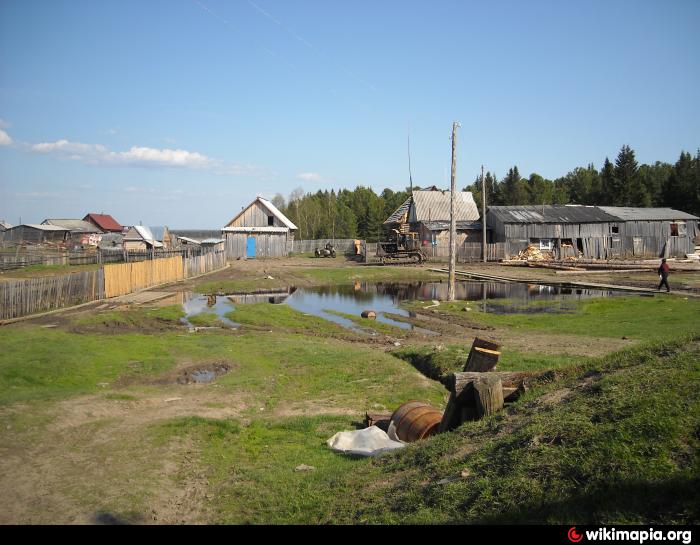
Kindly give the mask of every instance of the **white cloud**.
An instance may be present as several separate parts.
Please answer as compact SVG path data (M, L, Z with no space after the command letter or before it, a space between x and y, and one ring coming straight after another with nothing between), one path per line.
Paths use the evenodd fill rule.
M312 172L305 172L297 175L296 178L304 181L311 182L319 183L325 181L324 177L318 173Z
M15 196L23 198L55 198L59 196L59 194L54 192L41 192L35 191L32 192L15 193Z
M47 142L29 145L28 149L33 152L58 156L59 158L78 161L89 164L184 168L211 170L220 175L251 176L260 178L270 174L264 169L254 165L226 162L211 158L201 153L178 149L165 148L161 149L142 146L133 146L126 151L113 151L101 144L88 144L61 139L54 142Z
M13 142L12 138L5 131L0 129L0 146L6 146L12 144Z

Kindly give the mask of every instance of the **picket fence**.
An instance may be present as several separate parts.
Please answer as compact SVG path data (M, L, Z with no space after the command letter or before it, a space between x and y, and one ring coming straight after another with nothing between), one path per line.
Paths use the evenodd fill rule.
M54 276L48 276L25 279L10 279L0 281L0 320L10 319L126 294L156 285L173 282L214 271L225 267L226 259L223 250L194 257L185 258L177 256L131 263L105 265L97 270Z

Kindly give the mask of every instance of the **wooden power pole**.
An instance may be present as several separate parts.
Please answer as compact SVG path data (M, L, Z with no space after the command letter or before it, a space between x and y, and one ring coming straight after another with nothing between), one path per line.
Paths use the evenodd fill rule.
M482 164L481 169L482 197L482 235L483 233L482 242L482 246L483 262L486 263L487 261L487 242L486 219L486 191L484 173L484 168Z
M456 130L460 126L459 122L454 122L452 130L452 153L451 176L450 203L450 247L448 293L448 301L455 301L455 278L456 256L456 217L455 212L456 190Z

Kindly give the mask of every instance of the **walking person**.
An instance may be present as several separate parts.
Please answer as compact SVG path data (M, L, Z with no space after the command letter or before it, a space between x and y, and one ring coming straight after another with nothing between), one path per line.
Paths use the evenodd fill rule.
M662 285L666 285L667 292L670 292L670 288L667 279L670 272L669 266L664 257L660 266L657 271L660 278L660 282L656 290L661 290Z

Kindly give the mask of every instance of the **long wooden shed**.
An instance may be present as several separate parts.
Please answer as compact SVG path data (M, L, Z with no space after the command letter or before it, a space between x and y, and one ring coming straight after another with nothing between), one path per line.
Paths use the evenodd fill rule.
M225 239L226 256L230 259L246 259L260 257L280 257L288 255L289 242L293 241L297 227L269 201L261 197L257 197L251 204L246 207L223 228L222 232Z
M684 212L667 208L641 208L571 205L522 205L518 206L491 206L487 213L487 224L490 229L491 241L505 243L505 258L513 257L529 245L538 245L540 249L552 251L557 258L567 257L567 251L591 259L681 257L694 251L694 239L698 234L698 217Z

